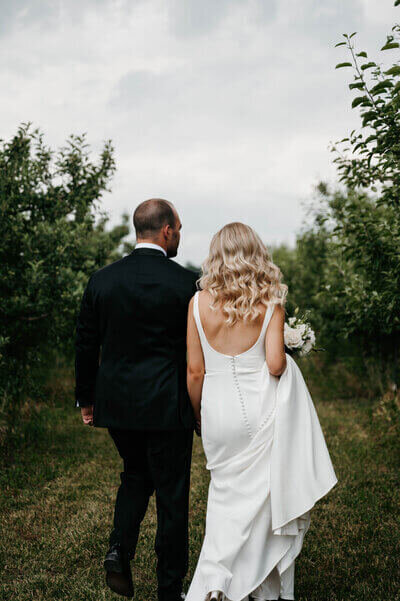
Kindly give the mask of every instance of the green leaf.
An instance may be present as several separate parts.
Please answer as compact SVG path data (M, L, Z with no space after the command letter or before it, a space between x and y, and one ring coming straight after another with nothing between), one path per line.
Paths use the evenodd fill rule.
M353 36L354 37L357 33L357 32L353 32L349 37L350 40Z
M352 102L352 108L354 108L364 103L364 102L369 99L365 96L361 96L354 98Z
M368 111L362 114L363 121L363 125L364 127L367 123L375 118L376 118L377 114L375 111Z
M377 139L377 136L375 135L371 135L365 140L365 144L367 144Z
M394 5L395 7L400 5L400 0L395 0Z
M387 90L389 88L393 87L393 83L389 80L385 80L380 82L373 87L370 91L372 95L376 95Z
M355 89L364 89L364 83L362 82L357 82L349 84L349 88L350 90Z
M346 42L340 42L336 44L335 43L335 47L337 47L341 46L346 45Z
M336 65L335 69L337 69L345 67L352 67L352 64L349 62L342 62L344 63L340 63Z
M400 75L400 65L395 65L387 71L384 73L387 75L391 75L395 76ZM400 0L399 1L400 3Z
M376 63L374 62L368 62L361 66L361 70L363 71L370 68L375 67L376 67Z
M381 51L386 50L388 50L398 48L400 47L400 44L397 42L388 42L390 43L386 43L381 49Z
M361 52L357 54L358 57L362 57L367 58L367 53L364 51Z

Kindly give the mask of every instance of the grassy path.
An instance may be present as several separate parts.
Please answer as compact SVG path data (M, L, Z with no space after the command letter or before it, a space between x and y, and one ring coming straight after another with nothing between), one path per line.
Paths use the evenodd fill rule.
M0 583L0 600L37 601L95 601L119 599L105 588L102 561L106 549L121 464L106 431L86 428L80 424L78 412L71 409L71 397L67 392L68 401L58 398L54 407L44 408L37 426L31 424L27 444L2 460L0 480L0 563L2 575ZM364 600L379 601L399 599L400 581L398 570L400 539L398 523L399 483L393 449L381 445L374 435L370 417L370 405L360 401L329 401L321 399L317 406L339 479L337 488L313 510L311 527L306 537L303 551L297 565L296 588L298 601ZM142 528L134 569L137 601L156 601L154 544L155 507L153 497ZM200 440L195 436L192 476L191 509L191 547L189 580L194 568L202 538L208 481Z

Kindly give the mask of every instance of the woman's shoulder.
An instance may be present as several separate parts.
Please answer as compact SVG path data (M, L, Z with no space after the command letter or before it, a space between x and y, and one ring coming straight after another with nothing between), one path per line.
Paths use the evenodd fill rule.
M205 291L207 294L207 291L201 290L197 290L193 295L190 300L189 303L189 311L193 311L193 308L197 297L197 302L199 299L199 298L203 296Z
M204 289L197 291L197 292L199 307L201 307L203 311L207 307L212 303L213 299L213 297L210 292L206 289Z

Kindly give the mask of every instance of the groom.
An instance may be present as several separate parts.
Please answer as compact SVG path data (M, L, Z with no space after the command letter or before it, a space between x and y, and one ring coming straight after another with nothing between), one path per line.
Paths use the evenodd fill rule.
M107 428L123 461L123 470L115 505L114 526L110 536L110 547L104 562L107 584L116 593L131 598L134 593L130 564L134 556L141 524L151 495L155 492L157 509L157 531L155 545L157 557L158 601L181 601L182 582L188 566L188 502L194 418L186 387L186 331L188 302L196 290L196 275L168 258L176 256L180 238L181 221L173 205L164 199L151 199L139 204L134 214L137 245L131 254L99 270L91 275L84 293L77 323L76 342L76 406L80 407L84 424Z

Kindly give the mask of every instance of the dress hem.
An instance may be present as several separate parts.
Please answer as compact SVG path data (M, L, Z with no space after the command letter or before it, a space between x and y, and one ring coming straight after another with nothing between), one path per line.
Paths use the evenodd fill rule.
M304 510L296 511L296 515L291 518L287 519L282 523L272 527L273 535L278 528L282 528L292 521L301 518L301 516L311 511L319 500L320 500L329 493L331 489L337 484L338 480L339 479L335 478L333 484L329 485L327 489L326 489L315 499L311 505L307 505Z
M272 567L257 584L252 587L250 591L233 599L230 597L228 595L223 588L209 587L208 585L204 588L206 591L204 598L200 601L206 601L206 598L209 592L219 590L225 595L228 601L240 601L247 600L251 593L266 580L271 573L278 565L287 554L289 552L292 545L289 546L289 547L283 554L276 562ZM301 551L301 547L293 557L288 567L292 564L300 553ZM300 530L299 533L304 530L303 536L305 535L309 527L309 522L307 527ZM278 601L279 596L277 600L263 600L258 598L256 601ZM278 568L279 575L281 573ZM291 536L289 535L282 535L285 536ZM288 601L292 601L289 598Z

